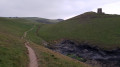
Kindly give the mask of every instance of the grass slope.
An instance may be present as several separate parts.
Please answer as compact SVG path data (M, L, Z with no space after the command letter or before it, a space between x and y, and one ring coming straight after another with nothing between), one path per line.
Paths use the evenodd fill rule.
M36 34L36 30L38 27L38 25L36 25L32 31L28 32L27 37L27 41L28 39L31 43L31 47L33 47L33 50L34 48L36 54L37 54L39 66L42 67L91 67L86 64L80 62L76 60L74 60L68 57L58 53L52 51L42 46L40 45L42 45L42 41L43 39L42 38L37 36ZM40 26L43 26L41 23Z
M37 55L38 58L38 62L40 67L92 67L88 65L78 61L70 58L61 54L54 52L42 46L38 45L35 44L35 43L31 43L33 44L31 45L35 51Z
M0 67L26 67L26 66L28 62L27 55L26 54L26 50L23 43L21 42L23 41L21 41L17 38L13 36L3 33L0 32Z
M24 45L24 40L21 40L22 35L23 37L24 32L30 29L35 25L33 24L37 24L36 25L32 31L28 32L27 39L38 44L41 44L41 40L42 38L36 36L36 30L39 24L39 23L34 23L33 21L29 21L24 19L16 18L0 18L0 67L27 67L28 63L28 59L29 61L27 54L27 50ZM39 60L39 65L43 67L62 67L60 66L65 67L88 67L87 65L79 62L80 61L73 60L70 58L57 53L53 52L50 50L39 45L32 44L31 46L33 47L36 53Z
M55 40L64 39L69 39L76 40L82 43L83 42L87 42L87 43L99 46L103 48L109 49L117 47L120 47L120 16L118 15L111 15L101 14L97 14L93 12L88 12L70 19L67 20L63 22L57 24L45 25L41 27L39 31L40 37L41 37L46 40L50 42Z
M26 67L28 63L27 51L24 45L24 43L21 39L21 37L26 30L30 29L33 25L33 24L29 22L31 21L28 21L20 19L12 19L4 18L0 18L0 67Z

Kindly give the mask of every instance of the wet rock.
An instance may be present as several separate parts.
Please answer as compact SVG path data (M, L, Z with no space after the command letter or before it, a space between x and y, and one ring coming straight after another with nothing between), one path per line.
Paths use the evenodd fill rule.
M80 58L79 57L84 59L88 61L85 62L94 66L95 65L98 67L120 67L120 49L111 50L111 51L104 50L100 48L96 47L93 47L86 43L79 44L74 42L74 41L69 40L65 40L61 42L60 43L55 45L54 47L56 48L52 49L53 50L65 55L72 55L72 58L76 59Z

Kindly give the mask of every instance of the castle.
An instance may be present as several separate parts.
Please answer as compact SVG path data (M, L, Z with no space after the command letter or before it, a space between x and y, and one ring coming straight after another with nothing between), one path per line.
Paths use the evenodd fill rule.
M102 9L103 8L98 8L97 13L99 14L103 14Z

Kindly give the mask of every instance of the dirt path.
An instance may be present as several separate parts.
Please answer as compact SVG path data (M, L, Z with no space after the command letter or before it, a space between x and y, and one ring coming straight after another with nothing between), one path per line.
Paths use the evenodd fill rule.
M30 44L26 39L25 45L28 50L29 62L29 67L38 67L38 64L36 55L33 49L29 46ZM35 25L31 28L31 29L25 32L24 33L23 37L21 39L27 38L26 37L28 32L32 30L33 29Z
M26 42L25 45L26 46L28 50L28 54L30 63L29 62L29 67L38 67L38 65L37 58L33 49L29 46L29 42Z

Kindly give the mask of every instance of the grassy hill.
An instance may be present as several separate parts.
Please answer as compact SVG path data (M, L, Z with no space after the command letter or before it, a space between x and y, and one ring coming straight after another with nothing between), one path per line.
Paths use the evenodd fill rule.
M91 45L96 45L103 48L109 49L113 48L120 47L120 16L118 15L101 14L98 14L94 12L88 12L83 14L82 14L78 16L72 18L57 24L51 24L51 25L49 24L42 26L39 31L39 36L48 41L49 42L53 43L59 40L64 39L69 39L77 41L81 43L89 43Z
M29 21L18 19L14 19L0 18L0 67L26 67L28 63L28 58L26 52L27 54L27 51L24 45L24 42L20 39L23 34L23 32L27 30L32 27L32 24L27 22L29 22Z
M34 49L36 54L38 58L39 66L46 67L91 67L87 65L76 60L72 59L68 57L52 51L42 46L41 45L43 40L47 40L46 41L51 43L55 43L58 41L65 39L73 40L78 42L81 43L87 43L91 45L95 45L106 49L112 49L118 47L120 47L120 16L118 15L100 14L99 14L92 12L88 12L86 13L85 13L69 19L56 24L44 24L36 22L36 19L27 18L29 19L23 18L0 18L0 67L26 67L28 64L28 60L27 51L24 45L24 41L26 40L22 40L21 37L23 36L24 32L30 29L34 26L34 28L32 31L28 32L27 38L26 38L31 44L30 46ZM38 33L39 37L38 37L36 33ZM38 21L41 22L43 21Z
M66 66L73 67L88 67L87 65L78 61L72 59L68 57L62 55L58 53L56 53L44 47L40 46L41 40L41 38L37 37L35 33L36 33L36 30L39 24L40 25L42 24L34 22L33 21L20 18L0 18L0 67L27 67L27 66L29 62L28 59L29 61L27 54L27 49L26 49L24 44L24 40L21 39L22 35L23 37L24 32L30 29L35 25L36 25L32 31L27 35L27 39L33 42L30 43L34 43L30 45L34 48L34 49L37 55L40 67L42 66L43 67L68 67ZM36 45L35 43L39 44L40 45Z
M36 22L47 24L50 24L57 23L61 21L63 21L63 19L49 19L36 17L21 17L21 18L29 20Z

